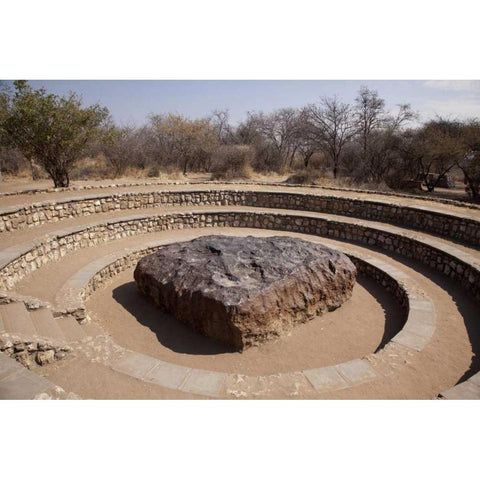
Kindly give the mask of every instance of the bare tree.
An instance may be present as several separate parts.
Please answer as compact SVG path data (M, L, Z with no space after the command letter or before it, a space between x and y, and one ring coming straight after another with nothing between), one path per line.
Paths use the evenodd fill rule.
M397 105L399 109L396 116L386 118L387 128L389 128L393 131L397 131L403 128L405 124L413 120L418 119L418 113L412 111L410 104L406 103Z
M260 130L260 124L259 113L248 111L246 120L240 123L237 127L234 134L235 143L240 144L247 144L252 145L257 142L261 141L262 134Z
M214 110L210 116L209 120L211 124L217 133L219 143L225 145L232 143L233 137L232 127L229 122L229 110Z
M367 86L362 86L355 101L355 114L358 132L360 137L361 149L361 159L363 164L368 166L370 176L375 175L372 157L370 150L371 143L374 132L382 127L385 119L385 104L384 100L380 98L378 94L375 90L370 90Z
M318 105L309 105L305 110L307 117L307 130L311 140L310 145L317 145L325 154L331 160L333 169L333 176L337 179L340 161L343 149L346 143L352 139L356 132L356 127L350 106L341 102L335 97L323 97Z
M268 115L262 113L258 114L258 122L259 130L275 149L281 162L280 171L285 171L287 165L292 165L296 153L300 142L300 138L298 134L299 122L299 111L292 108L282 108Z

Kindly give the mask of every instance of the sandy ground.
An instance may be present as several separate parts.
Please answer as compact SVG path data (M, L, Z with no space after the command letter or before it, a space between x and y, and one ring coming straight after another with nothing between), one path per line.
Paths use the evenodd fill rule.
M144 382L117 372L99 363L93 363L81 357L71 357L61 362L34 369L36 373L45 377L54 383L61 386L67 392L80 393L82 399L179 399L195 399L204 397L162 387L150 383Z
M391 295L384 291L372 280L361 277L355 287L352 297L334 312L327 313L295 328L290 335L257 347L252 347L240 353L193 332L189 327L182 324L173 317L162 312L152 303L138 293L133 278L133 269L129 269L118 276L112 284L96 293L88 303L88 310L92 320L98 322L113 338L120 345L132 350L144 353L168 362L201 369L255 375L266 375L330 365L361 357L376 350L401 329L405 316Z

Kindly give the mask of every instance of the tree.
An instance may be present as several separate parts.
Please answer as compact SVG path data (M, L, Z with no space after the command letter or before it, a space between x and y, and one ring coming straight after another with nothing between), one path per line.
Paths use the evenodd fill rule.
M262 171L277 170L281 162L279 156L278 151L266 137L264 134L263 125L265 116L263 114L249 111L246 120L240 123L235 130L234 135L234 142L238 145L248 145L252 147L255 153L252 163L255 169Z
M385 103L375 90L370 90L367 86L362 86L355 101L354 109L357 128L357 141L359 145L360 163L357 167L357 177L373 182L378 183L391 173L392 168L396 168L396 161L398 157L397 144L399 135L404 128L405 124L418 117L416 113L412 111L409 104L398 105L399 109L396 115L389 114L385 109Z
M356 127L354 123L350 106L341 102L335 97L328 98L324 96L321 100L319 105L309 105L305 111L307 118L307 131L314 144L331 160L334 178L337 178L340 161L343 149L346 143L352 139L356 132ZM311 148L308 152L312 152Z
M372 132L369 144L369 155L370 159L367 168L368 178L378 184L382 181L386 182L390 187L395 188L404 183L407 177L411 177L409 173L411 164L403 164L398 147L407 131L403 127L411 120L417 118L417 114L412 111L409 104L401 104L396 115L384 114L382 121L383 125Z
M134 163L135 147L137 146L135 140L136 140L135 129L131 127L126 127L120 128L113 125L106 126L102 141L97 150L102 152L113 167L115 177L117 177L124 173L127 167Z
M246 120L240 123L237 127L234 135L235 143L240 144L245 144L252 145L258 143L262 141L262 134L260 131L260 125L259 116L257 113L248 111Z
M226 145L232 143L233 137L232 128L229 122L229 114L228 110L214 110L211 115L209 119L210 123L216 131L218 136L218 140L220 144Z
M361 149L361 161L368 168L370 177L375 176L375 169L373 163L373 157L370 149L374 132L382 127L384 121L385 109L385 101L381 99L376 91L368 89L366 86L362 86L355 101L355 114L358 132L360 137Z
M29 166L28 162L22 154L17 149L5 147L0 146L0 175L4 173L12 174L14 175L18 174L21 169ZM1 175L0 178L1 181Z
M210 123L208 119L191 120L180 115L169 114L168 116L155 115L150 118L151 125L157 136L159 144L166 157L175 161L182 170L184 175L195 162L203 166L203 168L209 170L206 167L213 151L218 144L218 135L216 130Z
M2 125L8 115L8 108L11 94L11 90L8 84L4 81L0 81L0 125Z
M255 126L258 132L261 136L266 144L272 151L267 153L269 157L277 161L276 169L282 172L286 170L287 166L292 166L300 142L299 129L299 114L298 110L291 108L282 108L268 115L261 112L254 114L250 113L248 119L250 127Z
M480 200L480 120L476 119L473 119L466 122L462 127L462 141L465 147L465 150L463 154L459 156L457 163L458 167L462 170L467 188L468 193L471 195L472 199L476 201Z
M465 153L466 148L462 141L462 122L449 120L439 117L430 121L423 125L419 132L420 153L419 158L419 174L426 187L429 192L433 191L441 179L451 170Z
M52 179L55 187L69 187L69 174L75 162L84 152L88 145L100 132L100 127L108 117L108 109L97 104L82 109L82 102L80 97L73 92L67 97L50 94L43 88L35 90L25 81L14 81L14 94L9 96L4 115L0 115L0 135L3 143L7 146L18 148L31 162L36 161L43 167Z

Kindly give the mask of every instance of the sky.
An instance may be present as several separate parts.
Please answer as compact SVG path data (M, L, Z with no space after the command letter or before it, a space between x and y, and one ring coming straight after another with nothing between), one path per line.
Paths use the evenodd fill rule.
M107 107L117 124L139 126L145 123L150 114L177 113L193 118L205 117L215 109L222 110L228 109L232 123L236 124L244 119L248 111L263 111L267 113L282 107L298 107L317 102L323 96L337 95L344 102L352 103L362 84L376 90L386 102L387 109L393 113L399 103L409 103L414 111L419 112L422 122L437 115L463 119L480 116L480 80L337 80L132 80L31 80L30 84L36 88L43 86L50 92L62 95L73 91L81 95L85 106L98 102Z

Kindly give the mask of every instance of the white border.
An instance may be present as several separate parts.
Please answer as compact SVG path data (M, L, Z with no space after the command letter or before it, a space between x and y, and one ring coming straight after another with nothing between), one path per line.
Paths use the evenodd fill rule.
M473 0L446 1L406 0L399 3L380 0L337 0L333 2L314 0L246 0L228 3L224 0L128 1L85 0L80 3L67 4L64 0L24 0L20 2L3 2L2 9L0 78L57 79L375 79L479 79L480 67L477 61L478 31L478 17Z
M88 0L68 4L61 0L26 1L2 3L0 79L63 79L480 79L478 56L478 16L473 1L415 0L392 2L375 0L322 2L309 0L284 1L248 0L229 3L217 0L163 2L142 0L113 2ZM45 402L1 402L2 420L2 476L31 475L38 479L61 475L70 479L101 478L288 478L467 478L478 472L476 461L479 420L478 402L297 402Z

